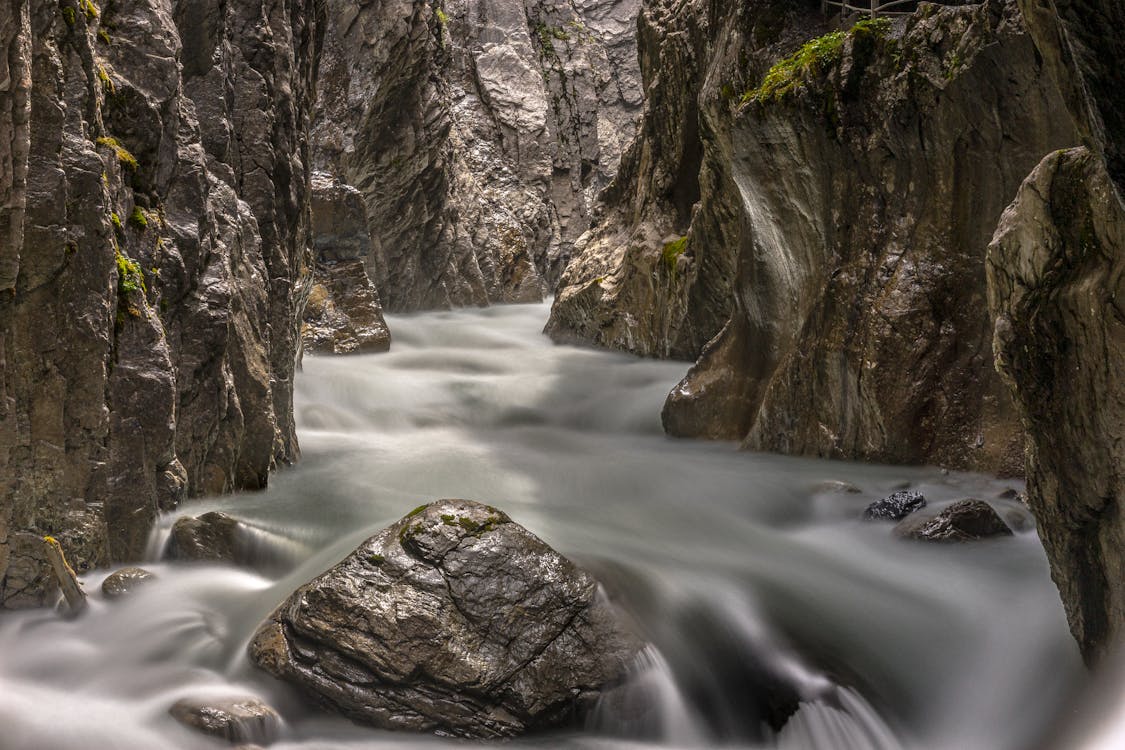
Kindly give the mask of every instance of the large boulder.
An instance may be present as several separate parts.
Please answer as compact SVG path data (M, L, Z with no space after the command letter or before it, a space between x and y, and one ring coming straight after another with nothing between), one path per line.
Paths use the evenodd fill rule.
M970 541L999 536L1013 536L1012 530L989 504L977 499L969 498L956 502L932 518L907 518L895 526L894 533L900 537L924 541L949 542Z
M381 727L474 738L511 736L576 720L593 706L605 686L619 682L643 645L618 619L593 578L496 508L464 500L443 500L421 507L368 540L335 567L298 589L261 627L250 644L250 657L258 666L315 694L321 703L357 721Z

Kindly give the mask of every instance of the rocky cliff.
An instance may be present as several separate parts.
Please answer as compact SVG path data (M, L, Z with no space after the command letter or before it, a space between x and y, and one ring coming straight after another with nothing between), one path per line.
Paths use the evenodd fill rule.
M1125 193L1125 71L1119 63L1125 53L1125 38L1117 31L1125 25L1125 6L1112 0L1021 1L1042 58L1066 95L1068 109L1087 147L1050 154L1031 173L1001 220L989 252L989 304L995 320L995 362L1011 388L1027 434L1028 496L1073 632L1088 663L1097 662L1125 636L1125 427L1125 381L1119 368L1125 357Z
M574 259L563 273L546 331L557 342L594 344L649 356L695 359L709 340L720 330L731 312L737 248L743 240L745 216L731 170L734 158L729 122L739 94L751 80L763 74L780 52L826 29L818 4L796 0L704 3L679 0L649 0L639 19L638 49L645 94L645 108L639 136L624 155L618 176L604 196L597 225L578 242Z
M373 247L366 266L388 310L406 310L539 300L557 276L576 238L589 226L592 198L613 176L642 104L633 35L639 0L391 0L381 3L331 0L316 135L318 166L359 189L365 195Z
M231 3L214 0L74 1L12 0L0 12L0 39L8 52L0 74L1 191L0 300L0 599L6 607L43 604L53 591L41 555L43 534L57 535L77 569L139 556L158 509L172 509L186 495L262 487L272 466L293 460L298 452L292 418L292 378L298 347L297 322L309 281L308 130L323 14L319 0Z

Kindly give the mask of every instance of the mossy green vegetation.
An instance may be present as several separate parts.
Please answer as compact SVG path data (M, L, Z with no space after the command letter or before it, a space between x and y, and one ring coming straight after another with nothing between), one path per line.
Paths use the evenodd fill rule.
M61 11L64 19L68 26L72 27L75 26L77 19L76 10L72 7L63 7Z
M120 297L127 297L130 293L139 291L143 293L147 292L142 270L139 264L129 258L116 249L115 251L118 276L118 288Z
M105 146L113 150L120 164L129 171L135 171L139 165L136 158L114 138L110 137L101 137L96 140L97 145Z
M421 513L428 507L429 507L430 503L425 503L418 506L408 513L405 517L407 519L413 518Z
M110 221L114 229L116 235L121 236L124 232L124 227L119 215L115 212L111 212L109 215Z
M688 242L688 238L685 236L675 240L665 243L661 255L662 261L665 268L669 273L674 273L678 258L685 253Z
M783 59L770 68L759 85L743 94L742 102L778 102L783 100L811 78L823 73L840 60L845 44L850 40L871 42L886 35L892 25L888 18L876 18L859 21L848 31L836 31L808 41L792 55Z
M87 18L90 21L98 19L100 15L100 11L97 5L91 0L79 0L78 5L79 8Z
M144 211L139 206L134 206L133 210L129 217L128 222L133 227L143 231L148 225L148 219Z
M116 94L116 88L106 69L99 65L96 70L96 74L100 82L105 93L109 95L113 95Z
M441 7L436 7L434 11L437 19L440 25L444 27L448 24L449 19L447 14Z
M107 30L103 28L100 28L97 33L97 37L106 45L110 45L112 40Z

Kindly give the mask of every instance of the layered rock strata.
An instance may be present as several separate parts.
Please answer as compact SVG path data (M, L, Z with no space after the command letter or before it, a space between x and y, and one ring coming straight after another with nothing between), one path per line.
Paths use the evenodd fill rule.
M308 285L308 131L323 11L318 0L285 0L267 5L196 0L121 2L15 0L0 12L0 41L8 51L0 75L0 232L0 536L0 602L9 607L46 603L52 595L38 537L56 535L77 569L139 557L158 509L173 508L184 495L264 486L270 468L297 457L291 402L299 317Z
M635 19L640 0L448 0L437 4L420 0L392 0L382 3L331 0L316 135L318 165L359 189L366 199L373 247L366 264L386 307L395 311L540 300L557 276L576 238L588 228L592 198L612 177L642 105L634 42Z
M1022 473L1022 433L1008 394L990 364L991 323L986 303L984 257L996 220L1029 169L1049 150L1075 142L1074 128L1060 115L1063 105L1012 3L991 2L962 8L927 6L894 25L882 20L819 39L746 92L731 125L732 170L746 227L737 254L733 312L724 329L665 403L664 424L671 434L739 440L752 449L899 463L922 463L1014 474Z

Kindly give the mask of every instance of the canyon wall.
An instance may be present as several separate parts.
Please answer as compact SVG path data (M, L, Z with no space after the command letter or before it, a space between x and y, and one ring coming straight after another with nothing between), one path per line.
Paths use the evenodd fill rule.
M622 151L631 138L642 103L633 32L640 0L389 0L383 3L330 0L319 109L314 135L318 167L360 190L365 197L373 246L366 267L387 309L398 311L538 300L551 288L575 241L588 228L593 198L614 175Z
M1119 646L1125 631L1125 381L1120 369L1125 356L1125 161L1125 71L1119 63L1125 53L1125 6L1114 0L1022 0L1021 4L1042 57L1064 93L1068 110L1086 146L1049 155L1031 173L1000 223L989 251L989 301L994 320L996 366L1010 386L1026 432L1028 497L1073 632L1087 662L1093 664Z
M43 559L41 536L57 536L77 570L140 557L157 510L171 510L187 495L263 487L271 468L298 456L292 413L292 380L298 349L297 321L307 290L309 271L308 133L323 19L320 0L231 3L209 0L79 1L6 0L0 15L0 38L7 52L0 90L0 191L4 192L0 254L0 602L9 608L47 603L55 590Z

